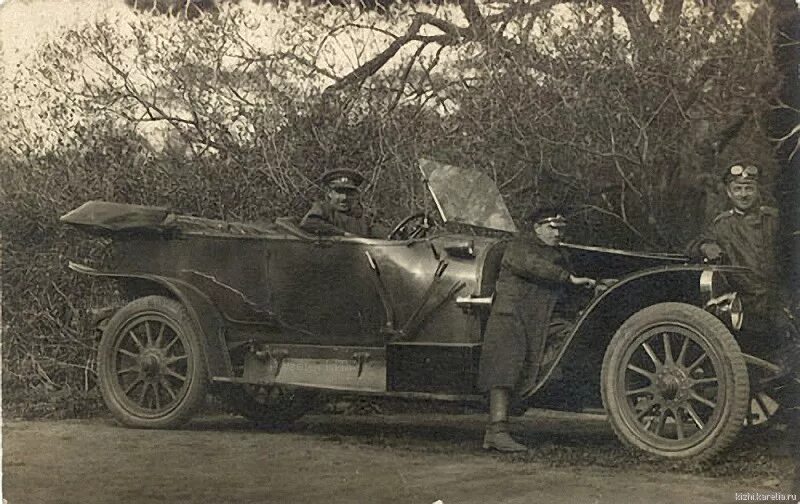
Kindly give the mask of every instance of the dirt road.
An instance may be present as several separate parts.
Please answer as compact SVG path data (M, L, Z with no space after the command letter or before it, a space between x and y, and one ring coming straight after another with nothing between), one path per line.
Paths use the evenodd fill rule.
M482 416L425 415L311 416L286 431L263 431L238 418L226 416L202 417L181 431L147 431L124 429L107 420L44 422L7 422L3 427L3 496L10 504L89 503L269 503L274 502L331 503L477 503L496 502L517 503L558 502L581 503L706 503L735 502L735 492L784 492L793 467L772 435L750 438L715 465L678 465L641 459L622 450L602 417L533 412L520 419L516 426L523 440L535 448L528 454L512 456L487 454L480 450Z

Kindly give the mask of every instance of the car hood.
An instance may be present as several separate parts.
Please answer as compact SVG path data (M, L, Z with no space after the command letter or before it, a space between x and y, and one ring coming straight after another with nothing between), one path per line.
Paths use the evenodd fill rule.
M425 182L433 197L443 222L454 222L489 229L514 233L518 230L495 183L485 174L473 169L455 167L427 159L419 159L419 165Z
M568 251L573 267L578 274L599 278L621 278L638 271L645 269L664 266L685 264L689 263L689 258L681 254L633 251L568 243L561 243L561 247Z

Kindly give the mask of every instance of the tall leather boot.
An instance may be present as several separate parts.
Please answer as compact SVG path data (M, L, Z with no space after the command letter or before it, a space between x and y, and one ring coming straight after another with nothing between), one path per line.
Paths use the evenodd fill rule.
M490 422L487 426L484 438L483 445L483 449L492 449L504 452L518 452L527 451L527 447L515 441L509 433L508 415L510 390L507 388L491 388L489 396Z

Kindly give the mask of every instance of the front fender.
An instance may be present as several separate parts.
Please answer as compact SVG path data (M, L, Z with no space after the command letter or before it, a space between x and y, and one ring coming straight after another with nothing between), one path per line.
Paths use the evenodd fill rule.
M600 295L596 296L581 313L555 360L534 387L525 392L525 396L530 396L544 387L553 375L554 370L566 361L580 362L583 379L591 379L598 384L603 354L612 337L625 320L641 309L654 304L665 302L680 302L702 307L708 300L709 292L706 283L710 272L742 272L742 267L682 264L657 267L639 271L621 279ZM584 354L588 349L589 355Z
M219 312L208 297L193 286L183 281L173 278L150 274L110 272L97 270L88 266L70 262L68 266L74 271L92 276L139 280L159 287L159 290L166 290L184 306L202 334L203 349L210 377L227 377L234 376L230 357L225 340L225 326Z
M743 268L728 266L688 265L676 265L646 269L621 279L592 300L577 321L573 333L577 334L591 330L601 320L609 320L609 314L617 314L612 319L620 321L617 326L638 310L655 303L671 301L688 303L702 307L711 297L721 295L714 280L718 273L747 271Z

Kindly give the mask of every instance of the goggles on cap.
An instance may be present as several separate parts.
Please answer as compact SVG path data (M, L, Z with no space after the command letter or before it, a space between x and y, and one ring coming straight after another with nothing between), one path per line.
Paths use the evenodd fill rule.
M758 167L751 165L745 165L737 164L729 167L729 176L735 177L746 178L750 177L751 178L757 177L759 173Z

